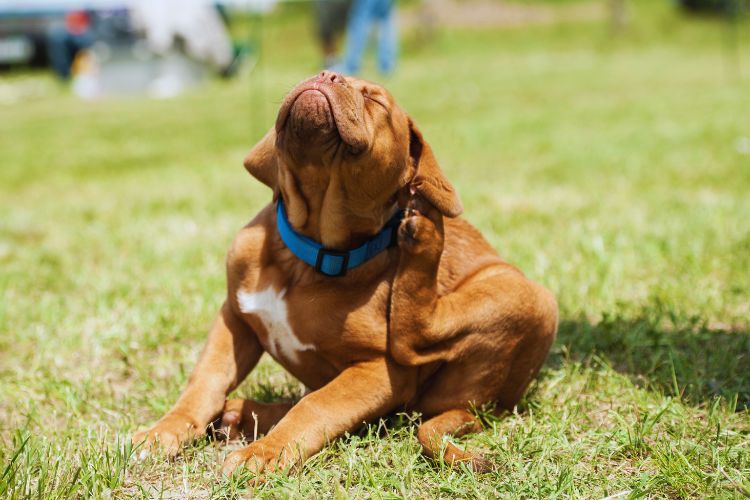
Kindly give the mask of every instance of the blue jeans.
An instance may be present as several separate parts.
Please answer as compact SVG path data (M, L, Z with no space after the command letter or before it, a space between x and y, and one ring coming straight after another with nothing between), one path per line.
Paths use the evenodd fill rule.
M92 45L94 39L90 32L77 35L71 34L63 26L55 26L47 32L47 45L48 55L51 67L60 78L67 80L70 76L72 64L76 55L79 51Z
M350 13L347 34L346 52L340 69L343 73L352 75L358 73L363 55L366 48L372 26L376 25L378 29L378 41L377 60L379 72L386 74L392 72L396 64L397 52L397 33L393 11L393 0L354 0Z

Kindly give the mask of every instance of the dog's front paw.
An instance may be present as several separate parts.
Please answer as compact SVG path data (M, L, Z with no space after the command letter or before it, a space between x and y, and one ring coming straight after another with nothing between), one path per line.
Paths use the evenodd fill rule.
M442 253L444 243L443 218L439 211L430 204L420 198L410 201L398 231L398 242L401 249L412 254L422 254L438 256Z
M137 456L140 461L153 454L161 454L168 457L173 457L178 453L184 443L201 435L193 421L187 417L179 414L167 414L149 429L137 432L132 436L132 445L139 447Z
M231 476L238 468L243 467L257 477L264 472L269 472L284 469L292 465L296 462L293 452L290 448L276 445L271 441L267 439L261 439L239 450L233 452L228 455L225 460L222 467L222 472L227 476Z

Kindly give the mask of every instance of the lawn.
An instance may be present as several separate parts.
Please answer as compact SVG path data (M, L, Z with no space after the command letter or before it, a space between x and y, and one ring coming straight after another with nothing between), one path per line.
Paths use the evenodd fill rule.
M430 462L419 453L413 415L400 414L338 441L291 473L271 475L259 486L222 478L218 465L231 446L200 440L175 461L134 461L128 436L165 412L183 387L224 293L224 255L234 234L272 197L269 190L245 174L242 156L271 124L282 97L297 81L318 70L306 12L289 6L264 25L262 58L255 71L230 82L216 81L174 100L117 99L83 104L42 74L15 74L0 81L6 100L0 102L0 497L234 497L248 494L272 497L600 497L737 497L750 495L750 45L747 24L737 25L736 37L718 20L679 17L669 1L635 0L628 29L612 38L604 21L588 20L492 30L445 29L427 43L407 33L399 72L384 82L416 120L463 198L466 218L478 226L502 255L556 293L560 306L560 334L542 373L517 411L500 419L484 416L485 431L459 442L482 451L497 464L496 471L480 475ZM265 400L300 395L300 385L266 357L237 393Z

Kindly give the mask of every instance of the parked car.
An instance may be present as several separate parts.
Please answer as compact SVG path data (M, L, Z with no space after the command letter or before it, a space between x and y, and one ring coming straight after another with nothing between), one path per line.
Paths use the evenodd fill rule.
M132 43L135 37L130 27L127 8L115 8L91 10L64 10L61 5L56 9L4 9L0 2L0 66L7 67L17 65L50 66L61 77L68 78L72 61L80 50L91 46L96 40L108 43Z
M63 13L19 12L4 12L0 7L0 67L7 67L13 65L23 65L44 66L48 65L47 35L51 26L62 21Z

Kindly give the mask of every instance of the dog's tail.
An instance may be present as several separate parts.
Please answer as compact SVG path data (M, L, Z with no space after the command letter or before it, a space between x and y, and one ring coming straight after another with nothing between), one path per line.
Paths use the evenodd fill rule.
M436 459L441 456L445 463L457 468L463 461L477 472L486 472L492 468L491 462L479 455L462 450L450 442L443 442L443 436L450 435L456 437L481 430L481 425L477 418L465 409L452 409L424 421L418 428L418 439L423 448L424 453L431 458Z

